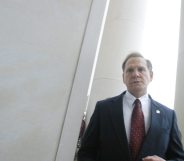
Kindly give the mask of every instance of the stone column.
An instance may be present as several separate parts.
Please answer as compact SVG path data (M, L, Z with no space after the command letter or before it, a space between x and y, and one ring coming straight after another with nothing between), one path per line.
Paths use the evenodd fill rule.
M184 39L184 3L182 0L181 2L181 14L180 31L179 48L178 65L177 70L176 85L175 102L175 109L177 114L179 126L181 130L182 135L184 135L184 102L183 96L184 97L183 93L184 89L184 65L183 60L184 62L184 45L183 47ZM182 138L182 142L184 143L184 138Z
M103 35L102 42L97 63L96 69L92 86L91 91L87 113L87 124L94 109L97 100L103 99L109 97L120 94L125 88L122 81L122 74L121 65L123 60L127 53L135 50L140 51L142 46L143 31L144 27L144 23L146 4L146 0L135 0L137 1L129 0L112 0L110 3Z

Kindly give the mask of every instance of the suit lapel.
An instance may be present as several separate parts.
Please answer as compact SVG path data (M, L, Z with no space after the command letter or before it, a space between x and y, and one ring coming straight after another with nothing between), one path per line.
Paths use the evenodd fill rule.
M151 152L154 153L153 150L154 148L158 149L156 148L158 147L152 147L156 145L155 143L153 146L153 142L154 143L158 140L159 136L162 132L162 123L163 115L162 111L159 107L159 106L156 105L155 101L151 99L151 118L150 127L147 134L145 139L143 145L140 157L141 157L140 160L143 157L150 155Z
M110 113L112 122L115 129L116 135L117 133L117 138L119 139L119 143L122 148L123 157L127 159L124 160L130 160L130 156L129 153L130 155L128 144L126 133L124 122L122 106L122 100L124 93L120 95L113 100L112 101L110 107Z

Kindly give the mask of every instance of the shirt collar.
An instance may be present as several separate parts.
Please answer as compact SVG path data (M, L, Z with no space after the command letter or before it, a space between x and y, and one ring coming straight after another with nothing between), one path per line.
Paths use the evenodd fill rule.
M128 103L132 105L134 103L135 99L138 99L136 97L132 95L129 91L126 91L125 96L124 95L125 99L129 102ZM146 94L142 96L139 98L138 98L141 102L141 104L144 100L145 101L149 99L148 93L146 93Z

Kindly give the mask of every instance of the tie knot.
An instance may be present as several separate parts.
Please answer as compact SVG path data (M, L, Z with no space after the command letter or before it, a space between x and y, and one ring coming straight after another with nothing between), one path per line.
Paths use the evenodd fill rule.
M137 105L141 105L141 101L139 99L135 99L134 104Z
M134 102L134 109L137 109L142 110L142 105L140 100L138 99L137 98Z

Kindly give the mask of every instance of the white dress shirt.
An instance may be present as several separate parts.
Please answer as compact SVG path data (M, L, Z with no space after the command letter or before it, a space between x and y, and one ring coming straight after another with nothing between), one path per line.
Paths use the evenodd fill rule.
M128 141L129 141L130 134L131 118L132 113L134 105L134 102L136 98L131 94L127 91L126 92L123 98L123 108L124 120L126 132ZM150 126L150 121L151 117L150 119L151 108L150 105L151 107L151 102L149 96L148 98L148 94L145 94L145 95L139 98L137 98L141 101L143 114L144 114L145 128L146 134Z

